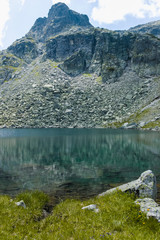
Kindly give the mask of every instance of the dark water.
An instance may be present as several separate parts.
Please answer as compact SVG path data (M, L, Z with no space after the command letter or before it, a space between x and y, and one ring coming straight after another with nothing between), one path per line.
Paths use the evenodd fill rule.
M129 131L124 130L84 129L28 129L6 130L1 129L0 132L0 193L13 195L20 191L35 189L42 190L58 198L73 197L85 198L99 193L117 184L124 183L138 178L143 171L150 169L156 174L158 182L160 184L160 133L153 132Z

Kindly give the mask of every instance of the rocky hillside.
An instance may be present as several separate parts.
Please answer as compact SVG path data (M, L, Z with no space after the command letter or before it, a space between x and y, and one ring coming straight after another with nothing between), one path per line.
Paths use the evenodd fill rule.
M51 7L47 18L39 18L28 33L21 39L15 41L7 50L0 52L0 127L119 127L123 125L127 128L133 127L154 128L159 129L160 125L160 110L159 106L160 92L160 41L158 37L151 34L143 34L131 31L121 32L115 32L98 28L94 28L89 22L89 18L85 15L79 14L71 10L64 3L59 3Z

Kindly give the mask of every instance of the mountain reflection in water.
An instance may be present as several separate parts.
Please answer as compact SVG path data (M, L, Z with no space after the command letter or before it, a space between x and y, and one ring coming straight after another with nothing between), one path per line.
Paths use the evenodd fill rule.
M138 178L143 171L150 169L157 175L158 184L160 180L160 134L155 132L150 132L118 130L96 129L18 129L14 130L4 129L0 129L0 193L13 195L20 191L27 190L38 189L59 197L65 196L72 197L89 197L105 190L119 183L124 183Z

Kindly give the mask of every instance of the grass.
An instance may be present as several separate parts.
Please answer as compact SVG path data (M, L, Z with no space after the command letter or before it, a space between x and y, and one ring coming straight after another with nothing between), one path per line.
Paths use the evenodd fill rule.
M49 60L50 66L53 68L58 68L58 64L60 63L53 61Z
M144 128L151 128L160 127L160 120L158 120L150 122L143 127Z
M122 122L113 122L105 124L104 123L102 127L107 128L118 128L122 127L122 126L126 121Z
M142 111L140 111L140 110L135 113L128 118L127 120L129 123L133 122L137 122L136 123L143 120L143 118L144 118L148 115L149 115L151 110L152 109L148 108Z
M0 70L11 70L16 71L21 68L17 67L9 66L3 66L5 67L0 67Z
M49 200L45 194L40 192L26 192L18 195L16 199L12 200L7 196L0 196L0 239L4 240L21 239L34 239L39 240L44 239L51 240L86 240L93 239L97 240L102 239L126 240L124 239L143 240L158 240L160 235L160 225L154 218L147 219L144 213L139 210L139 206L134 203L135 197L132 195L118 191L109 195L98 198L98 197L82 202L78 200L67 200L62 202L56 206L48 217L43 218L42 214L42 210ZM97 204L100 211L97 213L87 210L81 210L82 207L89 204ZM16 206L15 202L23 199L26 204L27 208L20 207Z
M88 73L84 73L83 76L86 77L92 77L92 74Z
M133 123L133 122L137 123L141 121L143 121L143 119L145 119L150 113L151 109L149 108L146 109L142 111L140 110L136 112L127 118L120 122L118 121L117 123L117 121L105 124L104 126L103 124L103 127L114 128L118 128L122 127L123 124L127 122L128 123ZM149 124L145 125L146 126L142 128L149 128L148 125Z
M97 77L96 81L100 84L102 84L102 76L98 76L100 77Z

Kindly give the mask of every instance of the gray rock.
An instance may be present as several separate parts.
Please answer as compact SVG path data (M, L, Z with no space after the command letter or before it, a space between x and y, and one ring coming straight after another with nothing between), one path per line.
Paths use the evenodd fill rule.
M66 109L65 113L72 113L72 109Z
M137 199L135 202L135 203L140 205L140 207L141 211L146 213L147 214L147 218L152 217L158 220L159 223L160 221L160 207L153 199L149 198L145 198L143 199Z
M142 122L144 121L140 122L139 125L138 123L139 127L144 127L146 123L147 122Z
M99 194L99 197L104 195L109 194L117 190L121 190L123 192L129 192L134 193L138 196L144 198L144 197L149 198L157 199L156 198L157 194L156 179L152 171L150 170L143 172L140 177L136 180L122 185L118 187L108 190L105 192L101 194Z
M138 127L138 124L136 123L127 123L123 124L122 128L127 129L134 129Z
M20 201L15 203L17 206L23 206L21 207L26 208L26 206L23 200Z
M122 127L122 128L126 128L128 126L128 122L127 122L123 124Z

